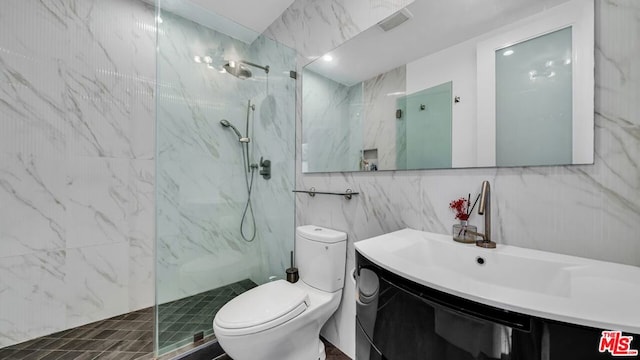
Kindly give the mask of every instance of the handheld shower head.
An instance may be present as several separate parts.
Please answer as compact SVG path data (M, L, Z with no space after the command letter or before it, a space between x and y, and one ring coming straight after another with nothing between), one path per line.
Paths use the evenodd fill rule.
M224 119L223 118L220 122L220 124L224 127L231 128L235 133L238 137L238 140L242 143L249 143L251 138L247 137L243 137L242 135L236 127L231 124L228 120Z

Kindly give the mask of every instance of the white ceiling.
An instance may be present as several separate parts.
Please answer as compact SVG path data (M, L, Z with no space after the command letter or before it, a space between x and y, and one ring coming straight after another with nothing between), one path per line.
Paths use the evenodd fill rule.
M397 27L387 32L375 25L344 44L328 53L333 57L333 61L328 62L320 59L308 65L311 70L348 86L370 78L422 57L432 54L456 44L558 5L569 0L455 0L439 1L417 0L406 7L414 17Z
M250 43L262 33L292 4L294 0L160 0L161 11L168 11L248 43ZM157 2L154 0L143 0L150 3Z
M292 4L294 0L188 0L191 2L208 10L228 18L260 34L265 30Z

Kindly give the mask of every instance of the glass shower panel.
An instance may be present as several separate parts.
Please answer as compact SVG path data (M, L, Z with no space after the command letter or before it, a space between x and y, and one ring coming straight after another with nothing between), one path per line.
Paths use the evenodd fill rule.
M496 77L496 166L556 165L572 163L572 28L568 27L497 51L495 55Z
M295 68L295 54L292 50L262 36L246 38L246 28L237 39L233 31L216 29L215 15L207 26L190 21L175 12L161 11L158 29L156 171L156 254L157 352L162 354L192 342L196 335L213 335L212 321L218 309L235 296L264 282L283 277L293 245L294 217L293 199L295 140L295 81L288 72ZM258 174L261 158L271 160L272 177L268 181ZM231 75L234 65L243 69L242 78ZM251 202L248 206L248 188L251 188ZM247 168L245 155L253 166ZM241 236L241 223L245 237Z
M452 157L452 83L448 82L407 96L403 104L406 108L406 154L407 169L451 168Z

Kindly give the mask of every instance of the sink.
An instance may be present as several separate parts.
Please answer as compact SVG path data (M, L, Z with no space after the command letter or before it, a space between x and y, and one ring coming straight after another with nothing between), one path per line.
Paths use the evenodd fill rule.
M515 256L496 256L491 253L483 253L479 248L470 246L459 246L453 251L447 251L449 246L455 248L457 244L445 244L435 241L420 241L394 251L394 255L409 261L422 263L431 272L441 277L463 278L467 281L474 281L488 286L501 287L507 289L517 289L529 292L546 294L554 296L569 297L571 289L570 268L576 266L575 264L532 259Z
M631 266L499 244L497 249L484 249L473 245L454 242L449 235L405 229L357 242L355 246L359 253L374 263L396 274L422 285L488 305L550 319L600 328L640 333L640 318L636 305L640 303L640 267Z

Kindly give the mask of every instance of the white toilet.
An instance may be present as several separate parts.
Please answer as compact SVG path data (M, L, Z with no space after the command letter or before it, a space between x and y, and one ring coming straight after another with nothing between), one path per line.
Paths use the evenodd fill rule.
M227 354L235 360L325 360L324 344L319 340L319 332L324 324L336 310L340 302L344 284L346 253L346 233L311 225L297 227L295 240L296 262L301 278L295 283L279 280L261 285L238 296L222 307L216 315L213 324L216 337Z

